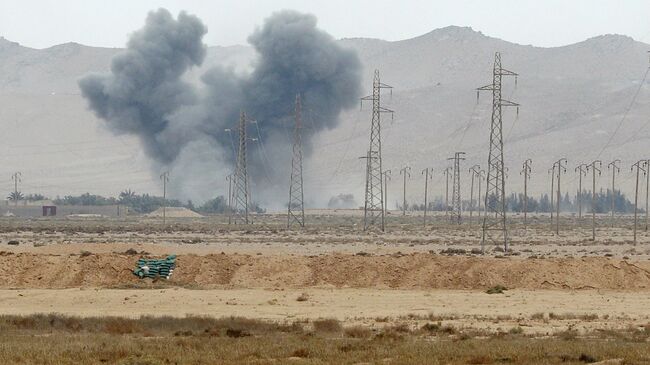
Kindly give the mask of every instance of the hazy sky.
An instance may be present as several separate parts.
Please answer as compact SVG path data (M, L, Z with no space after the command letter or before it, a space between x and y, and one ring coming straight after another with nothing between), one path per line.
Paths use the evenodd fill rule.
M394 40L410 38L447 25L469 26L488 35L523 44L542 46L559 46L577 42L596 35L611 33L625 34L650 44L650 0L401 0L256 0L202 0L0 0L0 36L27 46L41 48L71 41L89 45L116 47L123 46L129 33L141 26L148 10L164 7L175 13L183 9L199 16L208 26L209 32L204 41L210 45L224 45L243 44L253 28L272 12L283 9L294 9L318 15L320 26L338 38L351 37L370 37Z

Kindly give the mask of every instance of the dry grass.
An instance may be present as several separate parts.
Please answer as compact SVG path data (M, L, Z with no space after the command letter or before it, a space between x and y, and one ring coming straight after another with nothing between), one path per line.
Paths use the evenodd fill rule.
M503 363L514 364L575 364L619 358L630 364L650 363L648 348L648 334L645 328L630 329L621 333L601 333L599 338L583 338L572 332L569 336L562 334L553 338L531 338L524 336L471 336L459 330L433 323L414 331L406 324L388 325L376 333L367 327L357 326L342 329L339 321L328 319L312 322L319 336L304 330L302 324L295 323L279 324L241 318L207 318L203 317L122 319L112 318L79 318L50 315L25 317L0 316L0 364L149 364L221 364L276 364L280 363L325 364L382 363L388 361L392 364L481 364Z

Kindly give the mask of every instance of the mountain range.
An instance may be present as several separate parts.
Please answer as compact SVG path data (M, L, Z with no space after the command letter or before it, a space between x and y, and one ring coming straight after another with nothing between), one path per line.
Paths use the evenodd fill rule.
M338 40L342 46L356 50L364 67L364 90L371 93L373 70L380 69L381 81L392 86L392 91L382 94L382 105L395 111L393 118L384 113L382 123L384 168L392 171L392 179L388 185L390 206L402 198L403 182L399 172L404 166L411 166L406 195L409 201L421 201L423 194L422 168L431 167L434 172L430 196L442 196L445 188L443 170L450 165L448 158L458 151L466 152L466 160L462 162L462 192L465 197L469 191L469 168L476 164L486 167L491 111L491 94L486 93L477 98L477 88L491 83L495 53L500 51L503 67L520 75L516 78L503 77L503 98L520 104L520 108L505 107L503 117L504 151L508 174L507 191L522 191L521 165L526 158L532 158L531 194L549 191L550 179L548 171L555 160L566 156L569 161L562 189L570 192L578 188L574 166L600 158L604 163L603 175L597 182L597 189L609 186L607 163L614 159L621 159L621 185L626 192L633 193L633 178L629 166L637 160L648 158L647 145L650 134L650 94L647 82L649 45L621 35L602 35L571 45L548 48L521 45L490 37L466 27L449 26L411 39L391 42L376 39L354 38ZM128 188L141 192L160 193L161 186L137 140L129 136L114 136L87 108L77 86L78 78L89 72L108 72L111 57L122 49L90 47L71 42L44 49L34 49L0 38L0 180L0 191L13 191L13 183L9 177L16 171L22 172L21 190L27 193L41 193L51 196L85 193L115 195ZM313 154L305 159L305 195L308 206L325 206L332 195L353 193L358 206L363 203L365 164L359 157L365 155L369 143L370 105L343 112L338 127L321 133L316 137ZM245 46L209 47L204 65L187 76L194 79L212 65L227 65L246 73L256 56L252 48ZM225 178L223 186L215 187L215 195L225 193ZM174 198L202 200L210 197L184 196Z

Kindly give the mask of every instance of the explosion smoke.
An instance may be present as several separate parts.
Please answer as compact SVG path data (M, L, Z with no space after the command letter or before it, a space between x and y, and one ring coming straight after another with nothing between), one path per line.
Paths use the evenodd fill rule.
M81 78L79 85L92 110L117 134L132 134L138 136L146 153L154 162L154 170L164 166L184 179L172 179L172 192L176 197L205 200L217 194L216 187L222 186L223 177L231 171L234 160L230 137L224 130L235 125L241 109L257 122L249 126L252 137L262 137L250 148L259 150L259 154L251 153L251 177L257 194L261 194L265 204L284 203L290 156L290 143L285 130L292 129L293 102L297 92L302 94L306 128L303 143L307 157L312 150L311 137L319 131L336 126L340 112L356 104L360 93L361 67L357 55L352 51L340 47L330 35L316 28L317 19L313 16L290 11L275 13L249 37L249 42L259 54L252 72L244 76L236 75L232 70L219 67L208 70L201 78L202 86L197 87L182 80L189 68L201 66L207 50L201 40L207 29L198 18L181 12L176 21L167 10L161 9L148 15L144 28L132 35L125 51L113 58L110 74L92 74Z

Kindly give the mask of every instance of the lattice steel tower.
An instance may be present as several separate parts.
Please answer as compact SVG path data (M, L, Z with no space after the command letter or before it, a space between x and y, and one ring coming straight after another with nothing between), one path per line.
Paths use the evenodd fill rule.
M481 243L481 248L483 253L486 240L490 240L496 244L504 244L504 250L508 251L508 241L506 219L506 203L504 169L503 140L502 115L502 107L512 106L519 107L519 104L502 99L502 76L517 76L518 74L502 68L500 53L496 52L493 68L493 84L477 88L477 100L479 91L492 91L493 100L491 120L490 141L485 198L485 213L483 223L483 231Z
M465 153L463 152L456 152L453 158L447 158L454 161L453 176L452 201L452 213L450 217L451 221L460 224L462 217L461 213L462 211L462 207L460 185L460 161L466 159L462 157Z
M301 101L300 94L297 94L295 101L295 123L293 149L290 187L289 192L288 217L287 227L289 228L294 224L304 227L305 220L304 211L303 175L302 170L302 164L303 158L302 154L301 131L302 127L301 110Z
M249 224L249 191L247 171L247 118L245 112L240 112L240 118L238 127L239 137L239 148L237 158L236 169L234 175L234 186L232 204L233 202L233 220L234 224Z
M381 121L380 117L382 113L393 113L393 111L381 106L380 100L381 94L381 89L392 89L392 87L380 82L379 71L375 69L373 84L373 93L369 96L363 97L361 102L371 100L373 105L370 138L370 145L366 156L367 160L366 183L364 214L364 231L370 227L379 224L384 232L384 207L383 184L381 142Z

